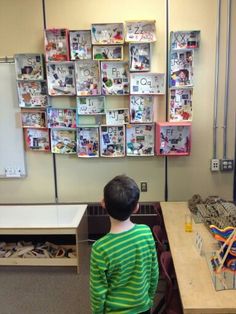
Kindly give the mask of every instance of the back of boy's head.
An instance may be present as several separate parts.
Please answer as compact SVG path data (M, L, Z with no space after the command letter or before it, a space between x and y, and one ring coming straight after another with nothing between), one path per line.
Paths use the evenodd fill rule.
M104 190L104 201L106 209L109 215L113 218L117 220L123 221L129 218L136 207L139 200L140 191L135 181L127 176L123 175L119 175L114 178L105 185Z

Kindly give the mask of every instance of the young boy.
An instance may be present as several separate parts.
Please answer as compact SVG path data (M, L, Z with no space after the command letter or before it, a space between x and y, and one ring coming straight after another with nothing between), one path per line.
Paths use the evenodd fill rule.
M118 314L128 314L149 313L152 306L156 290L159 274L155 243L150 228L142 224L137 225L132 223L130 219L131 214L137 212L139 208L138 204L140 191L136 183L129 177L122 175L114 177L104 188L104 197L102 204L106 209L110 217L111 227L109 233L94 243L92 247L90 270L90 291L92 310L92 314L105 314L109 313Z

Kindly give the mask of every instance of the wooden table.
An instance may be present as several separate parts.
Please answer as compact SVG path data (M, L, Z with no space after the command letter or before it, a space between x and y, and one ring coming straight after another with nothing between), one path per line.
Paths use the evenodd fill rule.
M0 258L0 265L31 266L76 266L79 273L83 259L78 257L83 255L84 246L87 242L88 237L86 209L87 205L83 204L63 205L54 205L0 205L0 235L19 235L19 239L20 241L20 235L75 235L75 243L74 248L76 252L76 256L71 258L13 258ZM68 243L71 247L73 246Z
M161 206L171 251L172 255L181 297L184 313L190 314L201 313L201 314L210 313L214 314L221 313L236 313L236 291L232 290L216 291L213 285L210 272L205 256L200 256L194 244L195 235L198 231L204 240L204 251L214 251L216 242L204 224L195 224L193 221L193 232L191 233L184 231L184 219L185 213L190 211L189 210L186 202L161 202Z

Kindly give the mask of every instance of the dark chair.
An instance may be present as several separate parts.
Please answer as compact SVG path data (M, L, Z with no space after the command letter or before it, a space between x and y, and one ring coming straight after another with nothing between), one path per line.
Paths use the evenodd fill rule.
M165 244L165 240L162 229L160 225L156 225L152 228L156 244L158 256L159 261L160 263L160 259L161 253L165 251L166 249Z
M175 272L172 257L170 251L165 251L161 253L160 261L163 272L164 277L166 281L166 285L165 298L164 296L165 301L164 310L162 313L167 314L183 314L183 311L180 297L177 282L175 278Z

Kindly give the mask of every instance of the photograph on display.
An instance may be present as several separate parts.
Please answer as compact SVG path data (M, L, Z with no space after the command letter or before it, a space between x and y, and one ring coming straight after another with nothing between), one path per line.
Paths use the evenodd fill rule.
M129 46L129 70L134 72L150 71L150 62L151 58L150 53L150 43L130 43Z
M24 134L26 150L38 151L49 152L50 150L49 130L47 129L42 129L30 128L26 128L28 129L24 129Z
M43 59L43 58L42 54L35 54L31 53L33 54L18 54L14 55L16 74L16 78L20 80L44 80Z
M48 88L48 92L50 96L73 96L76 94L75 81L75 76L74 63L72 62L61 62L56 63L50 62L51 63L47 63L47 72Z
M193 52L194 51L191 50L187 51L180 51L172 52L170 58L171 58L170 63L170 87L191 86L193 86Z
M153 96L144 96L146 95L140 96L135 96L131 95L130 98L130 122L133 123L142 123L153 122L153 104L154 100Z
M23 108L25 107L30 108L40 107L44 107L48 106L48 105L47 85L46 81L17 81L17 85L18 97L19 106Z
M66 29L46 29L44 32L44 37L45 51L46 61L69 61L69 49L68 40L69 42L68 34L68 30Z
M63 154L76 154L76 130L54 129L53 127L51 130L51 151L52 153Z
M90 96L86 97L77 97L77 111L79 115L87 115L104 114L105 112L105 97L103 96L96 96L88 97Z
M99 23L101 24L92 24L91 28L92 44L95 45L101 45L108 44L106 45L113 44L123 44L124 42L124 28L123 23L111 23L103 24Z
M86 126L82 127L77 128L77 153L78 157L89 157L87 158L99 157L99 128L96 126Z
M76 128L76 109L67 108L65 109L59 108L55 108L49 107L51 108L47 108L47 124L48 128Z
M194 49L199 48L200 35L200 31L177 31L175 32L171 32L170 39L171 43L171 49Z
M155 133L154 124L137 124L133 125L129 124L126 128L126 148L127 156L153 156L154 154L154 135Z
M128 42L139 42L146 43L155 42L156 40L156 29L155 20L144 20L142 21L126 21L126 32L125 41Z
M27 109L22 109L21 112L21 119L22 127L24 128L28 127L33 128L45 128L46 126L46 117L45 111L41 111L33 109L25 110Z
M105 95L128 95L129 93L129 76L128 63L126 62L101 62L101 68L102 90L102 94Z
M76 89L78 97L79 96L101 95L100 73L99 69L99 65L98 61L90 60L78 60L80 61L75 61Z
M119 45L115 46L111 46L106 45L102 46L93 46L93 59L96 60L112 60L110 61L119 60L123 60L123 46Z
M130 93L140 95L140 94L153 95L164 95L165 93L165 74L163 73L131 73L130 76L130 84L131 88Z
M120 125L110 126L109 126L104 125L100 126L100 155L103 157L124 157L125 155L125 129L124 125Z
M157 126L157 147L156 145L158 155L189 155L191 147L191 124L186 122L187 123L169 123L158 123Z
M115 125L124 124L129 122L129 109L125 108L123 109L112 109L106 110L106 124L109 125Z
M70 51L70 59L72 60L76 60L91 59L92 57L92 50L91 35L91 31L89 30L73 30L69 31Z
M171 122L192 121L192 99L193 89L189 88L181 88L179 89L171 89L170 92L170 100L169 117L169 121Z

